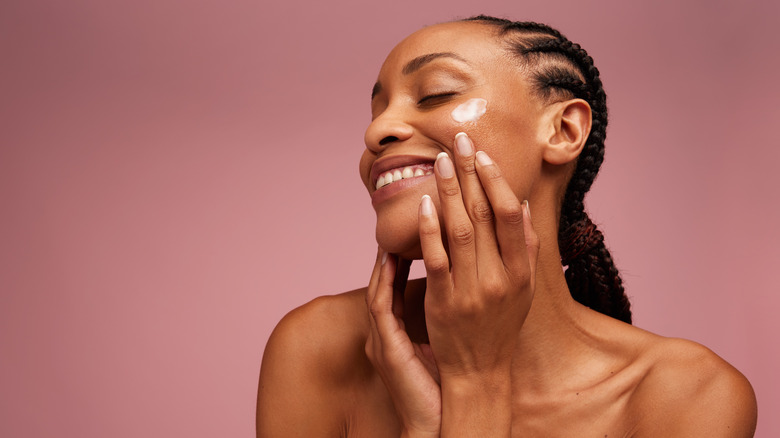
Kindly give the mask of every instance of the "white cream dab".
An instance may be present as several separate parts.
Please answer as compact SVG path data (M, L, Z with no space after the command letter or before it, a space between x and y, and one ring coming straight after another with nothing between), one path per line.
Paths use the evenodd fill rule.
M459 105L452 111L451 116L456 122L460 123L473 122L478 120L481 116L485 114L486 110L487 100L480 98L473 98Z

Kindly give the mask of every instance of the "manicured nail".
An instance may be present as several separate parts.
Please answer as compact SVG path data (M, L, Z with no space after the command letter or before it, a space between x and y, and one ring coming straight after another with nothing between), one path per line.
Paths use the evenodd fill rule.
M429 195L425 194L427 195L423 195L421 202L421 209L422 215L427 216L429 216L433 214L433 206L432 201Z
M483 166L487 166L493 164L493 163L489 156L483 151L477 151L476 156L476 160L479 164Z
M473 152L473 145L469 137L463 132L459 132L455 137L455 142L456 148L459 154L463 156L470 156Z
M384 265L387 259L387 252L382 251L381 265Z
M527 214L529 219L531 218L529 203L527 200L524 200L523 203L526 213Z
M454 167L452 161L449 157L446 152L442 152L438 154L435 165L437 168L441 177L446 178L450 178L454 176Z

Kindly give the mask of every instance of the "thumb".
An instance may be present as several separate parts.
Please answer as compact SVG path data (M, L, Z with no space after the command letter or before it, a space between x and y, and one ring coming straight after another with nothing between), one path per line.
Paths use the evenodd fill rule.
M523 222L524 234L529 263L531 271L532 279L535 278L538 256L540 248L540 242L537 234L534 229L531 218L529 203L527 200L523 202Z

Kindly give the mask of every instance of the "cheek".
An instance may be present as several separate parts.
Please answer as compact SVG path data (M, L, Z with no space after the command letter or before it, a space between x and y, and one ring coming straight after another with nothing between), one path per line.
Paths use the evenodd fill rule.
M361 156L359 163L359 172L361 180L368 190L369 186L370 167L373 160L372 153L366 149Z
M454 143L455 134L463 132L469 135L478 150L483 150L492 156L502 148L495 148L507 141L507 132L506 114L499 100L495 106L486 98L472 98L454 107L449 109L446 119L448 126L448 134Z
M461 132L466 132L474 142L477 149L487 152L497 163L515 167L521 163L523 157L527 158L535 138L535 129L530 123L529 117L522 117L525 112L525 108L514 108L511 102L498 98L473 98L455 105L449 105L434 112L423 122L430 136L437 139L450 150L453 146L455 135Z
M474 142L476 149L484 151L496 162L505 178L517 196L525 198L539 170L537 164L541 163L534 119L533 115L524 108L518 108L506 99L494 99L487 102L486 112L475 122L456 124L457 131L464 131L471 137Z
M450 114L451 118L457 123L477 122L486 112L487 108L487 100L482 98L472 98L454 108Z
M483 132L489 132L493 130L491 122L492 117L490 103L485 98L473 98L456 105L447 105L431 113L424 122L425 129L427 135L438 140L450 150L453 146L455 135L461 132L465 132L475 140L481 136Z

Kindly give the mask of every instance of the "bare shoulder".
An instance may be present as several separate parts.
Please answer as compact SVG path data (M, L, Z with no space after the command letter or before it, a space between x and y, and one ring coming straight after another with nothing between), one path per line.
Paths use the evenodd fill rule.
M681 339L659 337L648 343L648 349L642 354L642 360L647 366L646 374L637 387L631 402L632 407L639 421L635 436L663 436L752 437L756 426L756 398L750 383L739 371L706 347L694 342Z
M287 314L278 324L267 342L261 367L258 391L257 416L257 437L272 436L309 437L338 435L344 426L346 392L358 374L369 370L364 351L368 322L368 317L365 308L365 288L337 295L319 297ZM305 422L300 421L303 412L307 416Z

